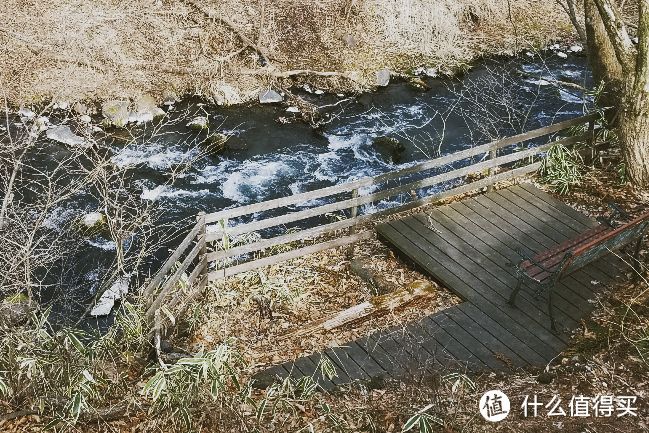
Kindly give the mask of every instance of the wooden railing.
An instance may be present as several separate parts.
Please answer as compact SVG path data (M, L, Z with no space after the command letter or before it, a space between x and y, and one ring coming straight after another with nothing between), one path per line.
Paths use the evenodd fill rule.
M536 171L541 165L540 160L534 158L559 142L568 145L583 141L592 142L595 121L601 114L592 114L568 120L426 161L400 170L311 191L207 214L199 214L196 223L184 240L145 287L144 295L148 301L147 317L153 319L163 305L169 310L189 303L207 284L241 273L335 247L348 246L372 236L372 227L367 223L387 215L411 209L456 195L492 186L496 182L510 179ZM231 241L243 235L302 222L311 218L321 218L331 212L347 212L344 218L297 231L270 234L264 238L230 247ZM528 141L580 126L589 123L586 134L565 137L526 148L513 147ZM476 173L488 173L479 180L421 195L416 192ZM362 214L358 207L395 197L408 198L401 204L379 212ZM439 173L440 169L482 155L480 162ZM277 215L230 225L233 220L252 215L262 217L271 210ZM329 199L328 203L312 207L306 207L311 201ZM279 210L301 204L307 208L296 211ZM299 242L286 251L277 251L273 248ZM373 189L364 195L363 188ZM395 181L406 182L395 186Z

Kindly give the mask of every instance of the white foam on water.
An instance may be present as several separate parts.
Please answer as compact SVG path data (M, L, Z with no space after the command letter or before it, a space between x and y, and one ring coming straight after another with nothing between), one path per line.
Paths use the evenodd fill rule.
M43 222L43 225L47 228L51 230L60 231L64 229L68 228L70 222L76 218L81 211L70 207L65 207L61 206L53 209Z
M538 79L528 79L524 80L524 82L539 86L546 86L553 85L553 83L542 78Z
M582 104L585 102L584 98L580 96L575 94L574 92L570 92L562 89L559 89L560 98L564 101L570 103Z
M156 170L165 170L173 167L177 165L189 162L196 158L198 154L196 149L181 149L177 147L153 143L151 144L130 146L120 150L120 151L110 159L115 165L121 168L144 165Z
M583 74L583 72L578 70L570 70L566 69L561 71L560 70L560 75L562 75L566 77L575 78L582 78Z
M261 199L273 192L272 187L273 181L286 174L291 170L287 164L281 161L255 160L248 160L239 164L235 171L228 174L227 179L221 184L223 197L240 203L244 203Z
M205 189L193 191L176 189L167 185L159 185L152 189L144 188L140 196L142 200L156 201L165 198L201 197L210 194L210 191Z
M92 240L88 239L86 242L90 245L105 251L112 251L116 250L116 245L113 241L101 238L100 238Z

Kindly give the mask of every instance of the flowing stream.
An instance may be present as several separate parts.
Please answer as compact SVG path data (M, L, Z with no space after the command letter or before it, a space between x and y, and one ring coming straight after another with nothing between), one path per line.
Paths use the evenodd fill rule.
M169 119L181 119L149 139L126 144L121 140L106 140L102 145L110 155L111 162L129 172L128 187L136 191L142 201L155 203L161 211L159 224L177 224L180 231L193 222L197 211L210 212L320 188L398 169L423 160L484 143L497 136L503 137L583 114L592 98L579 87L589 88L590 77L584 57L571 53L566 59L549 50L541 55L525 55L515 58L484 61L458 79L424 78L431 90L422 91L405 82L395 82L375 92L358 96L336 95L298 89L296 93L317 106L327 122L316 130L299 121L283 123L281 118L291 120L295 115L281 105L251 105L227 108L218 107L191 100L176 104L169 112ZM64 276L54 277L60 287L74 287L75 296L68 296L54 308L63 316L76 318L83 314L90 298L100 287L107 268L114 262L115 245L101 234L87 239L84 248L76 253ZM229 150L221 154L201 156L201 148L192 144L195 132L186 127L185 115L208 116L212 126L231 137L230 142L237 150ZM97 202L89 195L81 195L63 203L52 212L46 223L54 230L67 227L86 213L97 210ZM374 144L377 137L394 137L406 147L396 156ZM170 242L150 256L148 266L155 270L174 245ZM193 165L170 184L175 169L191 160ZM52 162L60 145L53 143L42 151ZM380 203L363 207L362 212L371 212L390 203ZM55 301L54 296L43 296Z

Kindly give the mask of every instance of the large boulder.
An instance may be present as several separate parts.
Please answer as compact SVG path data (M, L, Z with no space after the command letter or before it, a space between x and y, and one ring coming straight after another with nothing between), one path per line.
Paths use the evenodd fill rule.
M158 107L155 99L148 95L144 95L135 100L135 104L134 111L130 113L129 120L130 122L139 123L146 123L165 116L165 111Z
M116 279L112 285L106 290L102 294L89 314L92 316L107 316L112 310L116 301L123 298L129 292L130 276L126 275Z
M110 100L104 102L102 105L102 114L104 117L104 125L109 126L124 127L129 121L130 116L129 101L121 100Z
M1 302L0 303L0 327L7 327L9 328L19 326L25 324L30 319L31 315L36 309L35 304L29 302L27 297L21 293L17 295L11 296Z
M391 75L390 71L387 69L383 69L376 72L376 86L383 87L387 86L389 84Z
M241 93L238 89L228 84L223 83L219 83L212 86L212 96L214 101L217 105L226 106L241 104L243 100Z
M397 163L401 162L402 154L405 150L405 146L398 140L393 137L381 136L373 139L373 144L375 148L381 157L383 159L387 162Z
M209 121L207 117L203 116L197 116L189 122L188 122L186 126L194 130L201 130L208 129L209 127Z
M99 212L89 212L81 217L79 220L79 225L82 233L87 236L90 236L107 231L107 222L106 217L103 213Z
M77 135L71 131L70 126L62 125L51 128L46 131L46 135L48 139L70 146L77 147L89 147L92 145L89 141L82 137Z
M278 103L283 101L283 97L277 92L269 89L270 90L264 90L260 92L258 96L259 102L263 104L267 104Z

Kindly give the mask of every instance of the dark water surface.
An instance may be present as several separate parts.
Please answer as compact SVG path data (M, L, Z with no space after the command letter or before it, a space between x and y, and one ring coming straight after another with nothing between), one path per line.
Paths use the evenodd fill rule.
M431 89L425 93L403 82L396 82L376 92L355 97L301 92L302 96L319 107L331 121L317 131L300 122L281 124L277 118L294 116L283 106L262 106L258 104L228 108L205 105L193 100L177 104L169 114L171 119L187 112L209 115L211 124L232 137L231 141L244 149L215 156L204 156L195 161L190 169L169 185L172 171L182 164L199 156L201 150L192 145L192 134L181 121L156 138L126 145L118 141L104 142L113 163L129 171L129 188L138 191L141 200L156 203L163 212L159 222L188 226L198 211L210 212L297 193L403 168L416 162L481 144L496 136L506 136L583 114L589 98L573 87L556 82L569 82L588 87L590 78L585 58L574 55L564 59L549 51L544 57L522 56L514 59L485 61L458 80L442 79L426 79ZM115 254L113 242L99 235L88 240L63 278L59 278L59 287L72 286L80 302L59 302L55 309L64 317L78 317L87 301L100 287L107 267L112 264ZM48 222L53 229L66 227L85 213L97 210L97 202L89 195L77 197L62 204L52 214ZM395 137L406 146L399 161L395 162L378 151L372 140L381 136ZM169 252L162 247L150 260L149 267L156 268ZM391 203L379 203L363 207L362 212L372 212ZM57 296L45 296L56 301Z

